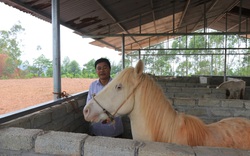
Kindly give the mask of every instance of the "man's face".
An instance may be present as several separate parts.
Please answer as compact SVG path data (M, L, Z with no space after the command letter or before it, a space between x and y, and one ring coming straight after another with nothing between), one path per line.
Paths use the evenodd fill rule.
M110 75L110 69L107 63L105 62L100 62L102 63L98 63L96 67L96 73L97 73L99 78L102 79L109 79Z

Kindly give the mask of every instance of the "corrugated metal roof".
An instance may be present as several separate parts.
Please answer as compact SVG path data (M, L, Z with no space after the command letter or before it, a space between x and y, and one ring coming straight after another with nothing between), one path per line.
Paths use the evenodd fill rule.
M175 32L180 33L186 33L193 32L206 26L206 27L225 32L249 32L250 28L249 24L250 8L250 0L165 0L60 0L60 20L62 25L74 30L77 34L82 35L98 36L91 44L102 47L106 47L121 50L122 46L122 42L121 37L108 37L108 35L113 36L116 34L131 34L166 33L171 33ZM33 15L39 18L49 22L51 21L51 0L1 0L6 4ZM170 38L169 36L129 36L125 38L125 49L140 49L163 41Z

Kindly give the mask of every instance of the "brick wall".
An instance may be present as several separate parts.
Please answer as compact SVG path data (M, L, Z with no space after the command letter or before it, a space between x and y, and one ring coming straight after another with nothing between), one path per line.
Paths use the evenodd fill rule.
M189 98L173 98L169 101L171 101L174 107L177 111L182 112L196 116L197 116L207 123L215 122L224 118L231 117L245 117L250 118L250 102L249 100L245 100L225 99L217 99L205 98L201 99Z

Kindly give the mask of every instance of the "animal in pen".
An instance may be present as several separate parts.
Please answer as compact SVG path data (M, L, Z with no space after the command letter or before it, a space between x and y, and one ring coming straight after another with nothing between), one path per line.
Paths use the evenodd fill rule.
M151 78L147 74L143 73L144 67L143 63L140 59L135 68L131 67L125 69L121 72L99 93L90 100L83 109L84 116L87 121L96 122L107 120L113 121L114 116L124 115L128 114L130 120L133 139L137 140L173 143L192 146L202 146L227 147L241 149L250 149L250 121L249 119L237 117L227 118L215 123L210 124L206 124L197 117L175 111L168 99L164 94L160 86Z

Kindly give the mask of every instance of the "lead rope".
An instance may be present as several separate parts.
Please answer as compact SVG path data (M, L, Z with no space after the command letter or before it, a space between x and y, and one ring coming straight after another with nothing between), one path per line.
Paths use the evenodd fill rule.
M75 113L81 113L80 109L76 107L78 107L78 101L74 98L70 100L70 99L67 98L70 98L71 96L71 95L65 91L63 91L60 93L53 92L53 94L57 94L58 95L57 99L58 97L59 99L59 94L61 98L66 98L67 99L69 100L65 101L70 104L72 105L70 106L72 106Z

